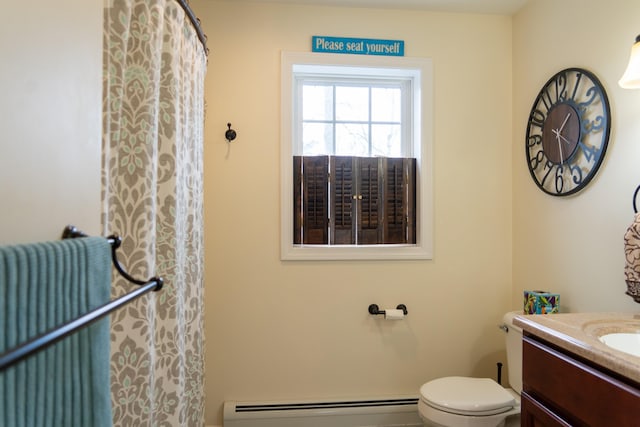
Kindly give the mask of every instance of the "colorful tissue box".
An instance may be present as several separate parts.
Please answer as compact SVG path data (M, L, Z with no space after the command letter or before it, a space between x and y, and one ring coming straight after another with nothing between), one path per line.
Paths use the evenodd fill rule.
M543 314L558 313L559 309L560 295L551 293L544 291L524 291L524 314Z

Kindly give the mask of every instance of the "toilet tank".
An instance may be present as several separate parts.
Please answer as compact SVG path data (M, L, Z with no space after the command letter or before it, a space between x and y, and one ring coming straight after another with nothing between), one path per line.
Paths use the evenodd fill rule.
M517 315L523 314L522 310L506 313L503 318L503 322L505 326L507 362L508 376L510 387L520 395L522 391L522 329L513 325L513 318Z

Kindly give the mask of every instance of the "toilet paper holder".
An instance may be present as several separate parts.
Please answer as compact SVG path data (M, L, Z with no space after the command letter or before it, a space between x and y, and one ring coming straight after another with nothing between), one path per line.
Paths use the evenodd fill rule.
M372 315L384 315L386 314L385 310L380 310L378 305L376 304L370 304L368 308L368 312ZM402 304L398 304L396 308L396 309L401 310L402 310L404 315L407 316L408 312L406 305Z

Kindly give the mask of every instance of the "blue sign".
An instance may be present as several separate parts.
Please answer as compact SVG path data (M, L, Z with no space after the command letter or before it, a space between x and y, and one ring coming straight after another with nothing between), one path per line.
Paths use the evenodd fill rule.
M404 41L396 40L386 40L359 38L327 37L329 36L312 36L312 52L351 54L391 56L404 56Z

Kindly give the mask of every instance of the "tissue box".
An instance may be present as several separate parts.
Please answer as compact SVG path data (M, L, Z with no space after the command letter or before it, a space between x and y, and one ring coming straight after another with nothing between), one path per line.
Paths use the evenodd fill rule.
M550 293L546 291L524 291L524 314L540 314L559 313L559 307L560 295L558 294Z

